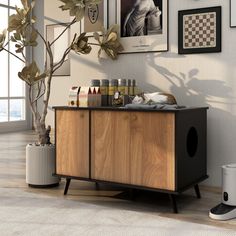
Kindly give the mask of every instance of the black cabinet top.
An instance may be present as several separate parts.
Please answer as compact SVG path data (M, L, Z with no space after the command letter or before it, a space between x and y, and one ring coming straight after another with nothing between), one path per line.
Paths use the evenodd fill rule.
M140 112L172 112L174 113L179 112L183 112L197 110L206 110L210 108L206 107L189 107L174 109L136 109L138 108L133 109L122 107L78 107L60 106L54 106L53 109L56 110L79 110L98 111L120 111L133 112L131 111Z

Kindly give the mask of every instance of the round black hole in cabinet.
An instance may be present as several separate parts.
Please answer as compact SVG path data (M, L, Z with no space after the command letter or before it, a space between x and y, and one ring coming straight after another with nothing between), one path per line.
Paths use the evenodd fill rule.
M187 150L188 154L190 157L194 157L197 151L198 145L198 135L197 130L193 127L191 127L188 132L187 137Z

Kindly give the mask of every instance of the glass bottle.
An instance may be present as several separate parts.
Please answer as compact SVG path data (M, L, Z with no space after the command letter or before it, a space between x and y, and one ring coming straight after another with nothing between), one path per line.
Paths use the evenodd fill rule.
M101 101L102 99L101 104L103 106L108 106L108 100L109 84L109 80L104 79L102 80L101 81L100 91L101 93Z
M118 81L117 79L113 79L109 81L109 90L108 95L109 93L109 100L108 98L109 102L108 105L111 106L112 106L113 102L113 100L115 92L119 91L118 90Z

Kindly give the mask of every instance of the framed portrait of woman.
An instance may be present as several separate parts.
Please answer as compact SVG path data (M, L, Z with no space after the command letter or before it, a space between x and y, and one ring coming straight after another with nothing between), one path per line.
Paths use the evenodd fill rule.
M168 0L117 0L117 22L120 26L120 30L121 42L124 47L123 53L150 52L157 52L168 51Z
M103 28L107 29L108 25L108 0L102 0L99 4L91 5L90 7L86 7L85 10L84 18L81 20L81 24L80 29L81 27L81 33L86 31L88 36L92 36L94 32L96 32L101 33L101 32Z

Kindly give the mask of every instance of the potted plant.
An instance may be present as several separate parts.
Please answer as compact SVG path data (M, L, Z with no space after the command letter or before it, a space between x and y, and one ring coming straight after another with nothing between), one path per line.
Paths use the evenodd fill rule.
M6 51L21 61L25 64L24 68L18 74L19 78L27 84L29 91L29 104L32 114L34 127L38 137L37 142L27 145L26 150L26 181L30 186L39 187L45 186L45 187L54 185L59 183L58 178L51 176L55 169L55 146L50 141L50 135L51 127L46 125L46 120L47 112L51 89L51 82L54 74L63 64L68 54L72 51L78 54L88 54L92 51L92 46L100 46L99 57L102 50L113 60L117 59L118 55L123 49L118 37L118 29L117 24L106 31L104 29L102 37L98 33L94 33L94 37L98 43L90 43L85 32L79 35L75 34L73 39L61 58L59 62L55 63L52 51L53 44L74 24L82 19L84 15L85 7L90 7L95 4L99 4L100 0L59 0L64 3L60 8L64 11L69 11L70 15L74 19L67 25L64 30L56 39L51 42L46 41L45 37L33 26L37 19L33 15L33 9L35 5L35 1L21 0L23 8L15 7L16 12L9 17L9 24L7 29L3 30L0 34L0 51ZM37 40L42 40L44 44L49 62L49 66L45 66L44 71L40 72L36 62L34 60L30 61L25 55L25 49L37 47ZM9 51L6 46L11 42L15 43L15 53ZM43 98L43 109L38 109L37 102ZM6 36L7 32L12 34L8 42L6 42Z

